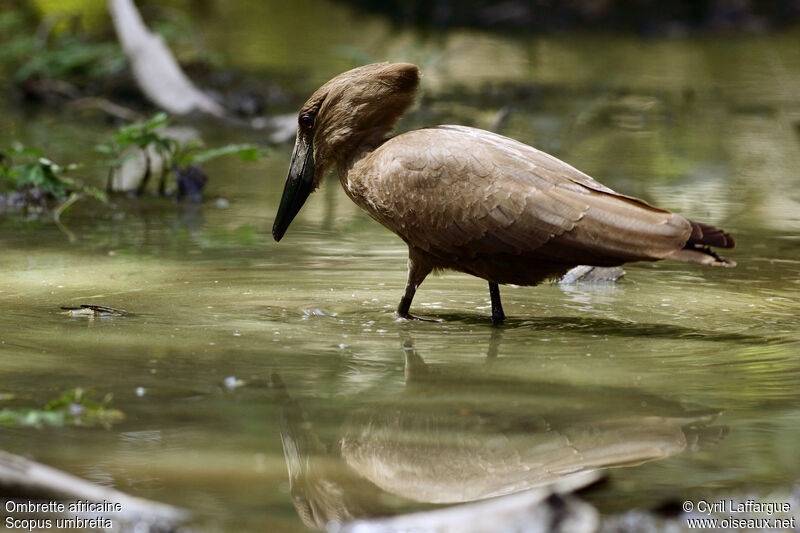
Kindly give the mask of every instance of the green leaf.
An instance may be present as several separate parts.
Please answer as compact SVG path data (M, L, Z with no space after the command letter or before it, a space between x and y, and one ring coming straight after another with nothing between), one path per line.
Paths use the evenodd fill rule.
M159 112L144 121L142 125L145 132L150 132L154 130L159 127L167 125L169 123L170 119L167 113L163 112Z

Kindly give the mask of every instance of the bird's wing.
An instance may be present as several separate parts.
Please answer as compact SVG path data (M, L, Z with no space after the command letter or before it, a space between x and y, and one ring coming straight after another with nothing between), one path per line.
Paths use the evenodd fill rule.
M517 141L482 130L458 126L439 126L402 134L386 142L372 154L378 171L365 179L370 181L364 192L373 216L415 246L439 256L508 254L545 256L557 262L586 262L595 257L628 260L661 258L683 247L691 231L689 223L682 217L652 206L641 200L619 194L556 158Z

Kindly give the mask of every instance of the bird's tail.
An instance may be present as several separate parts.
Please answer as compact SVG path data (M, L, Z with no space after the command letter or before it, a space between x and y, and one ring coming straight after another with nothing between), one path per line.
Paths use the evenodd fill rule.
M692 233L683 248L665 257L670 259L688 262L692 262L715 266L735 267L736 262L716 254L710 247L735 248L735 241L731 235L722 230L706 224L689 221L692 228Z

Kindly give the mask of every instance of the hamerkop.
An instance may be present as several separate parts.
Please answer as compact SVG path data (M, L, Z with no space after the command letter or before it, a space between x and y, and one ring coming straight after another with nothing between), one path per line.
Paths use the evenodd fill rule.
M504 321L498 284L535 285L548 278L560 276L576 265L616 266L626 262L670 259L711 265L734 266L734 262L717 255L709 247L734 248L734 239L724 231L685 218L632 197L619 194L557 158L515 140L476 128L448 125L429 127L389 137L389 132L412 101L420 77L416 65L380 63L356 68L337 76L318 89L300 109L297 138L284 190L272 232L278 242L312 191L317 188L326 172L335 164L345 193L370 216L401 237L409 247L408 282L396 314L410 319L409 308L417 288L434 269L452 269L488 280L493 323Z

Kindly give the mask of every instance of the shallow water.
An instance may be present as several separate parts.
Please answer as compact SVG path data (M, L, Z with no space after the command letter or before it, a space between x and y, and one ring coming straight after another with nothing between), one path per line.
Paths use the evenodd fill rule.
M22 222L18 215L0 215L0 369L5 405L39 406L77 385L111 393L126 419L110 428L2 428L0 447L126 492L192 509L202 531L289 531L330 519L391 513L518 491L575 472L607 467L608 482L585 496L607 512L753 490L782 490L800 479L799 313L800 199L797 195L800 140L794 128L800 112L797 35L658 41L605 37L526 38L455 32L440 38L443 50L424 77L425 96L401 127L452 121L488 128L502 107L511 106L498 131L544 148L619 190L727 229L737 237L735 270L671 263L629 265L624 280L611 284L501 288L508 324L493 329L486 283L454 272L427 279L411 309L440 323L397 322L392 314L404 287L406 251L402 242L356 209L332 178L314 195L279 246L269 234L291 151L280 146L257 165L225 160L209 164L209 200L203 206L181 206L165 200L119 201L115 210L79 203L64 219L74 241L49 222ZM21 114L8 109L2 143L21 138L75 161L109 130L100 122L47 113ZM433 41L403 30L394 41L381 21L368 18L356 46L381 58L423 57ZM300 49L304 94L347 64ZM92 303L124 308L131 316L100 319L70 318L59 313L59 306ZM252 42L239 66L291 78L297 67L285 55L259 64ZM237 7L218 14L228 24L242 23L228 47L240 39L280 48L257 31ZM257 139L253 134L196 123L208 144ZM356 24L349 11L341 10L341 24ZM347 38L338 25L330 46Z

